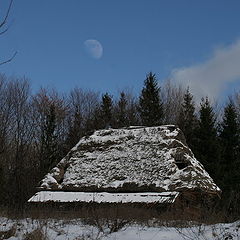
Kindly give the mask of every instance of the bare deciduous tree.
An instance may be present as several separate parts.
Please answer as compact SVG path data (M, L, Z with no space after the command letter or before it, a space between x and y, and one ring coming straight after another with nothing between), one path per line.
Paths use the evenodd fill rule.
M0 35L2 35L8 31L9 27L7 25L8 20L11 9L13 4L13 0L10 0L10 2L8 6L7 10L4 16L3 15L3 19L0 22ZM15 51L13 55L9 58L6 60L0 61L0 65L1 65L11 62L17 54L17 51Z
M161 94L162 94L163 103L164 109L164 117L165 115L164 123L167 124L176 124L178 119L181 107L183 101L183 97L185 92L185 90L182 85L178 85L174 83L169 79L170 80L166 80L162 88Z
M68 109L64 97L59 95L55 90L49 91L42 88L32 99L32 105L34 114L33 116L35 128L34 129L34 134L35 144L39 161L39 165L41 166L41 174L43 174L47 171L62 158L65 153L64 144L66 140L67 128L67 120Z
M99 93L89 90L85 90L75 87L70 93L68 99L69 114L68 117L68 129L67 144L68 148L70 148L74 146L79 140L82 136L86 135L94 126L94 118L97 107L98 109L99 103Z

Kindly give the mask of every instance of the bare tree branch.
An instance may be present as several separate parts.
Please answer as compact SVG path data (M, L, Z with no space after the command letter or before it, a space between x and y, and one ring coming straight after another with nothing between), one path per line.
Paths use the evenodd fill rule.
M9 5L8 8L8 9L5 16L3 20L0 24L0 28L2 28L6 23L11 9L13 2L13 0L11 0ZM6 29L5 32L7 31Z
M0 35L1 35L8 31L9 28L7 27L6 29L1 32L0 31Z
M10 0L10 2L6 13L4 18L3 19L0 23L0 35L2 35L8 31L9 27L6 27L6 28L2 30L3 27L5 27L5 25L7 22L9 15L13 2L13 0ZM17 51L16 51L11 58L8 59L4 61L0 62L0 66L7 63L11 62L16 55L17 53Z
M0 61L0 66L7 63L12 61L17 54L17 50L13 55L12 57L5 61L1 62Z

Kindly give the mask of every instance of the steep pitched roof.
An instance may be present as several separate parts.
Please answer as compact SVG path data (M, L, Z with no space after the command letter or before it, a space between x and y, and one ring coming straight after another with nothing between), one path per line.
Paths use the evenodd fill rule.
M96 130L92 136L82 138L79 142L59 163L49 174L47 174L41 182L40 190L43 190L97 192L105 191L108 192L168 192L176 192L188 190L195 190L217 194L220 190L201 164L196 159L191 151L187 146L183 135L180 129L171 125L156 127L132 127L121 129Z

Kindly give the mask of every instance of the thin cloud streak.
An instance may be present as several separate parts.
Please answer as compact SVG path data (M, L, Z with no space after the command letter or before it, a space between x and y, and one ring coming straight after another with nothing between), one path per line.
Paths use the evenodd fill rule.
M171 78L177 83L183 84L189 87L191 91L195 96L197 102L199 102L202 97L207 96L212 99L217 99L220 95L223 90L225 90L227 84L235 81L240 80L240 39L234 43L228 46L223 47L216 50L211 58L204 62L200 64L195 65L188 67L178 69L174 69L171 74Z

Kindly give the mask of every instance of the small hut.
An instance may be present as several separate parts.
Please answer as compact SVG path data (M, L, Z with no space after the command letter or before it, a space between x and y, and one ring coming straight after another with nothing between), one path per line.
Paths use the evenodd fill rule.
M37 193L28 201L32 203L56 202L65 203L113 203L126 204L143 203L159 205L163 204L178 208L198 209L204 206L211 206L215 198L220 196L221 191L199 161L195 157L187 145L182 131L178 128L172 125L155 127L131 127L119 129L114 129L100 130L96 131L90 136L83 137L73 149L45 176L41 182Z

